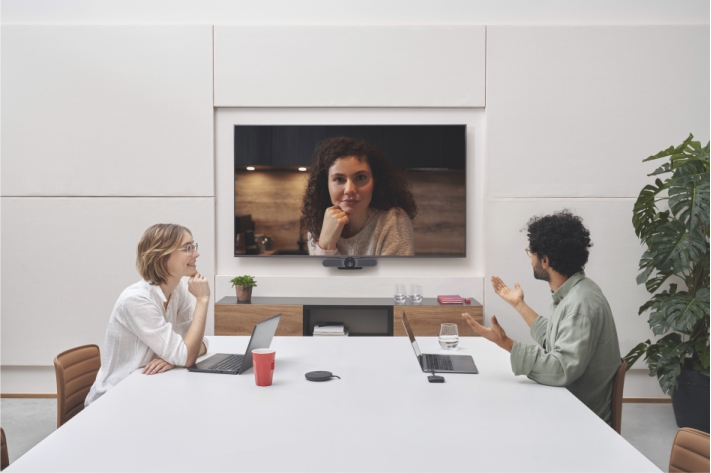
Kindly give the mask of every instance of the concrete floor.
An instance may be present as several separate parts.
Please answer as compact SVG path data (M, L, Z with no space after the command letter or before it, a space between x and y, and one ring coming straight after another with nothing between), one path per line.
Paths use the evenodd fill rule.
M673 440L678 428L676 424L671 404L647 404L625 403L623 407L622 420L622 434L625 439L647 457L663 471L668 471L669 456ZM56 399L16 399L2 398L0 402L0 424L6 432L10 462L13 462L56 429Z

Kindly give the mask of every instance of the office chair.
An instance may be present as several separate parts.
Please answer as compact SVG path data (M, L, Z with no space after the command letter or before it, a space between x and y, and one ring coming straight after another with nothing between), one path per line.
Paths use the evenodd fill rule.
M708 472L710 467L709 454L709 434L692 428L680 428L677 433L674 440L670 456L669 472Z
M628 363L622 358L622 363L614 377L612 393L611 406L612 427L619 435L621 432L621 424L622 402L624 384Z
M83 409L85 400L101 366L99 346L94 345L85 345L61 352L54 360L57 383L57 427L60 427Z
M6 439L4 431L1 427L0 429L0 470L4 470L9 464L9 459Z

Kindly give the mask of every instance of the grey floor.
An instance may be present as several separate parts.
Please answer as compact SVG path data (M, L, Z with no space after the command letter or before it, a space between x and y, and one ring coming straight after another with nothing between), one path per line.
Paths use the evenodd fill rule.
M625 439L659 467L663 471L668 471L669 454L677 428L671 404L642 404L624 403L623 407L622 422L622 434ZM0 402L0 424L6 432L10 462L14 461L55 430L56 426L56 399L14 399L2 398Z

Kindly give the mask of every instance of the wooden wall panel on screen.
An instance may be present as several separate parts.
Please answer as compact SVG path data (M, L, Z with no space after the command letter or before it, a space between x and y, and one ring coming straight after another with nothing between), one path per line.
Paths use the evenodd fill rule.
M165 25L94 25L88 26L4 25L2 29L2 196L214 196L212 27L208 25L183 26Z
M463 305L439 306L397 306L393 306L393 332L394 336L407 336L402 321L402 312L404 309L415 336L439 336L440 327L442 323L454 323L458 325L459 336L478 336L462 317L462 313L466 312L473 316L478 322L483 324L483 310L482 306Z
M215 336L235 336L240 335L251 336L255 324L281 313L280 321L275 336L303 336L303 306L297 305L219 304L215 304Z
M251 215L255 225L255 234L270 235L274 240L274 247L297 250L299 237L299 221L303 196L306 186L307 173L286 171L274 171L270 172L239 172L235 174L235 210L237 215Z
M485 26L311 26L215 26L215 107L483 107L485 103Z

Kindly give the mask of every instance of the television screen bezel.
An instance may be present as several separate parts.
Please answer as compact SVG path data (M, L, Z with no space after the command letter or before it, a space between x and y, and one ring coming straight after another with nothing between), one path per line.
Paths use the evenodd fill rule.
M327 123L325 124L233 124L232 154L233 182L232 202L233 206L232 216L236 216L236 203L234 197L236 193L236 180L234 176L237 172L234 160L234 130L238 127L308 127L331 126L375 126L379 127L398 126L454 126L463 127L464 151L464 176L465 180L464 197L464 215L465 219L464 232L464 254L460 255L340 255L314 255L310 254L288 255L273 254L269 255L261 254L232 254L236 258L292 258L313 260L320 263L324 260L343 260L347 258L366 259L401 259L405 260L422 258L429 259L467 259L467 241L468 231L467 227L468 217L468 208L469 182L467 171L470 165L467 149L467 139L468 125L464 123L395 123L373 124L368 123L362 124L339 124ZM232 229L232 243L233 253L235 250L236 226L233 220Z

